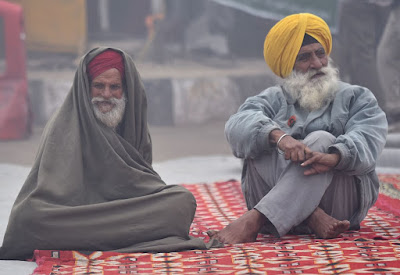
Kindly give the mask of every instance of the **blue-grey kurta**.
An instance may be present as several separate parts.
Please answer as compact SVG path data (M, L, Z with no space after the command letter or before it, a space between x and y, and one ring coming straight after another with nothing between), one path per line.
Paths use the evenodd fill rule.
M255 159L263 154L268 154L277 148L269 143L269 135L272 130L279 129L297 139L303 139L309 134L319 129L330 133L337 138L331 148L335 148L340 152L341 158L333 172L356 177L358 184L360 208L355 215L364 218L369 209L376 200L379 189L379 182L375 169L377 160L385 145L388 127L385 114L381 109L371 91L366 88L341 82L339 82L338 90L333 101L322 108L312 112L306 111L279 86L275 86L267 89L258 95L248 98L235 114L230 117L225 126L225 134L235 156L244 159L250 158ZM287 122L291 118L295 120L293 125Z

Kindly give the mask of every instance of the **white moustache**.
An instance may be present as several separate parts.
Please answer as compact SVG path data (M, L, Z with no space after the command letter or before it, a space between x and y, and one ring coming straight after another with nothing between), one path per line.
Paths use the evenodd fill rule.
M93 97L91 101L94 104L102 102L106 102L108 103L115 104L115 105L119 103L121 100L122 99L118 99L114 97L113 97L109 99L106 99L102 97Z

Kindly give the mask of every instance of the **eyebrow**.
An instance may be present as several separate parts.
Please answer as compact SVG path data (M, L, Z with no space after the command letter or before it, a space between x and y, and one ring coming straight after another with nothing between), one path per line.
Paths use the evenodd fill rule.
M301 53L298 54L296 58L296 62L299 59L303 58L308 57L314 52L314 53L318 53L319 51L323 51L325 54L325 51L323 47L322 47L320 48L319 48L313 51L308 51Z
M305 53L298 54L296 59L301 59L301 58L310 56L312 52L303 52Z

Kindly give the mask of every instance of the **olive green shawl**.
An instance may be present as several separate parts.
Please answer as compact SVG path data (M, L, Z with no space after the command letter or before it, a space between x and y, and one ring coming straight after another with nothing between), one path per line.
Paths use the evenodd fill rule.
M104 125L96 119L92 110L90 99L89 81L86 71L86 66L91 59L108 48L95 48L82 58L74 78L73 85L64 102L58 111L46 125L33 167L13 206L2 246L0 250L0 259L26 259L32 256L34 249L95 251L93 250L129 252L162 252L192 249L206 249L202 240L190 237L188 233L196 208L196 202L192 194L181 186L166 185L152 168L152 146L147 123L147 105L145 92L139 75L131 58L121 50L115 49L121 53L124 59L127 102L124 118L116 132Z

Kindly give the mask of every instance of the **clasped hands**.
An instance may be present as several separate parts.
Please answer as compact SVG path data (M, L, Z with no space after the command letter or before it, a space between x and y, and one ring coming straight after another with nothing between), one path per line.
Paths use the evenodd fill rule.
M328 153L330 154L314 151L313 151L303 143L299 141L288 135L283 137L280 141L278 145L280 150L284 152L285 159L300 163L301 167L306 167L308 168L304 171L304 175L310 175L323 173L328 171L332 169L336 166L340 159L340 155L337 153ZM276 133L270 137L271 139L278 140L281 135L284 134L281 130L280 133Z

